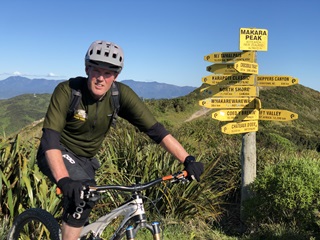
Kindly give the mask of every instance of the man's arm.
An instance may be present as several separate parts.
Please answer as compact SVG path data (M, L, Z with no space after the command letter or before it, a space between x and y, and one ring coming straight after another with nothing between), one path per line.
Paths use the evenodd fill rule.
M57 183L60 179L61 179L65 177L69 177L69 175L64 163L63 160L61 151L58 149L50 149L45 152L45 155L49 166L53 175Z
M170 134L169 134L165 136L160 143L161 146L170 153L177 159L183 164L187 156L189 156L189 155L180 143Z

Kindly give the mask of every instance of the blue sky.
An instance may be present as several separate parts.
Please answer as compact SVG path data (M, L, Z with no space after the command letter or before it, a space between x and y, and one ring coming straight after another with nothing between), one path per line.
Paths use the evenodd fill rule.
M270 0L266 1L252 0L241 1L235 0L221 1L209 0L89 0L65 1L60 0L50 1L36 0L30 1L12 0L1 2L0 29L1 38L0 53L0 80L13 75L19 75L31 78L64 79L85 74L84 69L84 55L92 41L101 39L118 43L125 51L125 67L117 80L132 79L138 81L154 81L182 86L202 86L201 78L210 74L205 68L213 63L204 61L204 56L214 52L230 52L239 51L239 28L255 28L268 29L268 52L258 52L259 75L286 75L299 78L300 84L320 91L320 18L320 0Z

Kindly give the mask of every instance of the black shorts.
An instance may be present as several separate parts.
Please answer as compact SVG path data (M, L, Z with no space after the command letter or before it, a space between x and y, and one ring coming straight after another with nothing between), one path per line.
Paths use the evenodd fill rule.
M95 178L95 174L96 170L100 167L100 165L99 161L95 158L90 158L82 157L78 156L66 148L62 145L61 144L60 148L64 162L64 163L69 174L69 177L74 180L92 180ZM53 176L49 167L44 153L40 154L38 154L37 159L39 168L45 175L49 177L49 179L55 183L56 183L56 181Z

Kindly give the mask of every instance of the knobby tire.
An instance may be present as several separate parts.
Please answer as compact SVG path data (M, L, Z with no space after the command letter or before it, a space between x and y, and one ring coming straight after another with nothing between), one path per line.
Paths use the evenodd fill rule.
M59 234L60 230L59 224L53 216L48 212L42 209L38 208L32 208L28 209L16 217L10 230L8 235L7 240L11 240L40 239L48 239L47 235L44 233L50 233L50 238L49 239L53 240L60 240ZM40 233L39 232L44 234L42 237L35 235ZM42 226L44 225L46 229Z

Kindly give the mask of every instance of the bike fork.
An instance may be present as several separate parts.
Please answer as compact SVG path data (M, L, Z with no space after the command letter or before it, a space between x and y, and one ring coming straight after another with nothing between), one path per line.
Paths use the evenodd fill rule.
M153 235L153 239L156 240L160 240L160 226L159 222L153 222L152 225L152 230L151 230ZM133 226L129 226L126 230L126 232L127 240L134 240L135 238L135 232ZM150 230L149 227L148 229Z
M152 224L153 234L154 240L160 240L160 226L159 222L153 222Z

